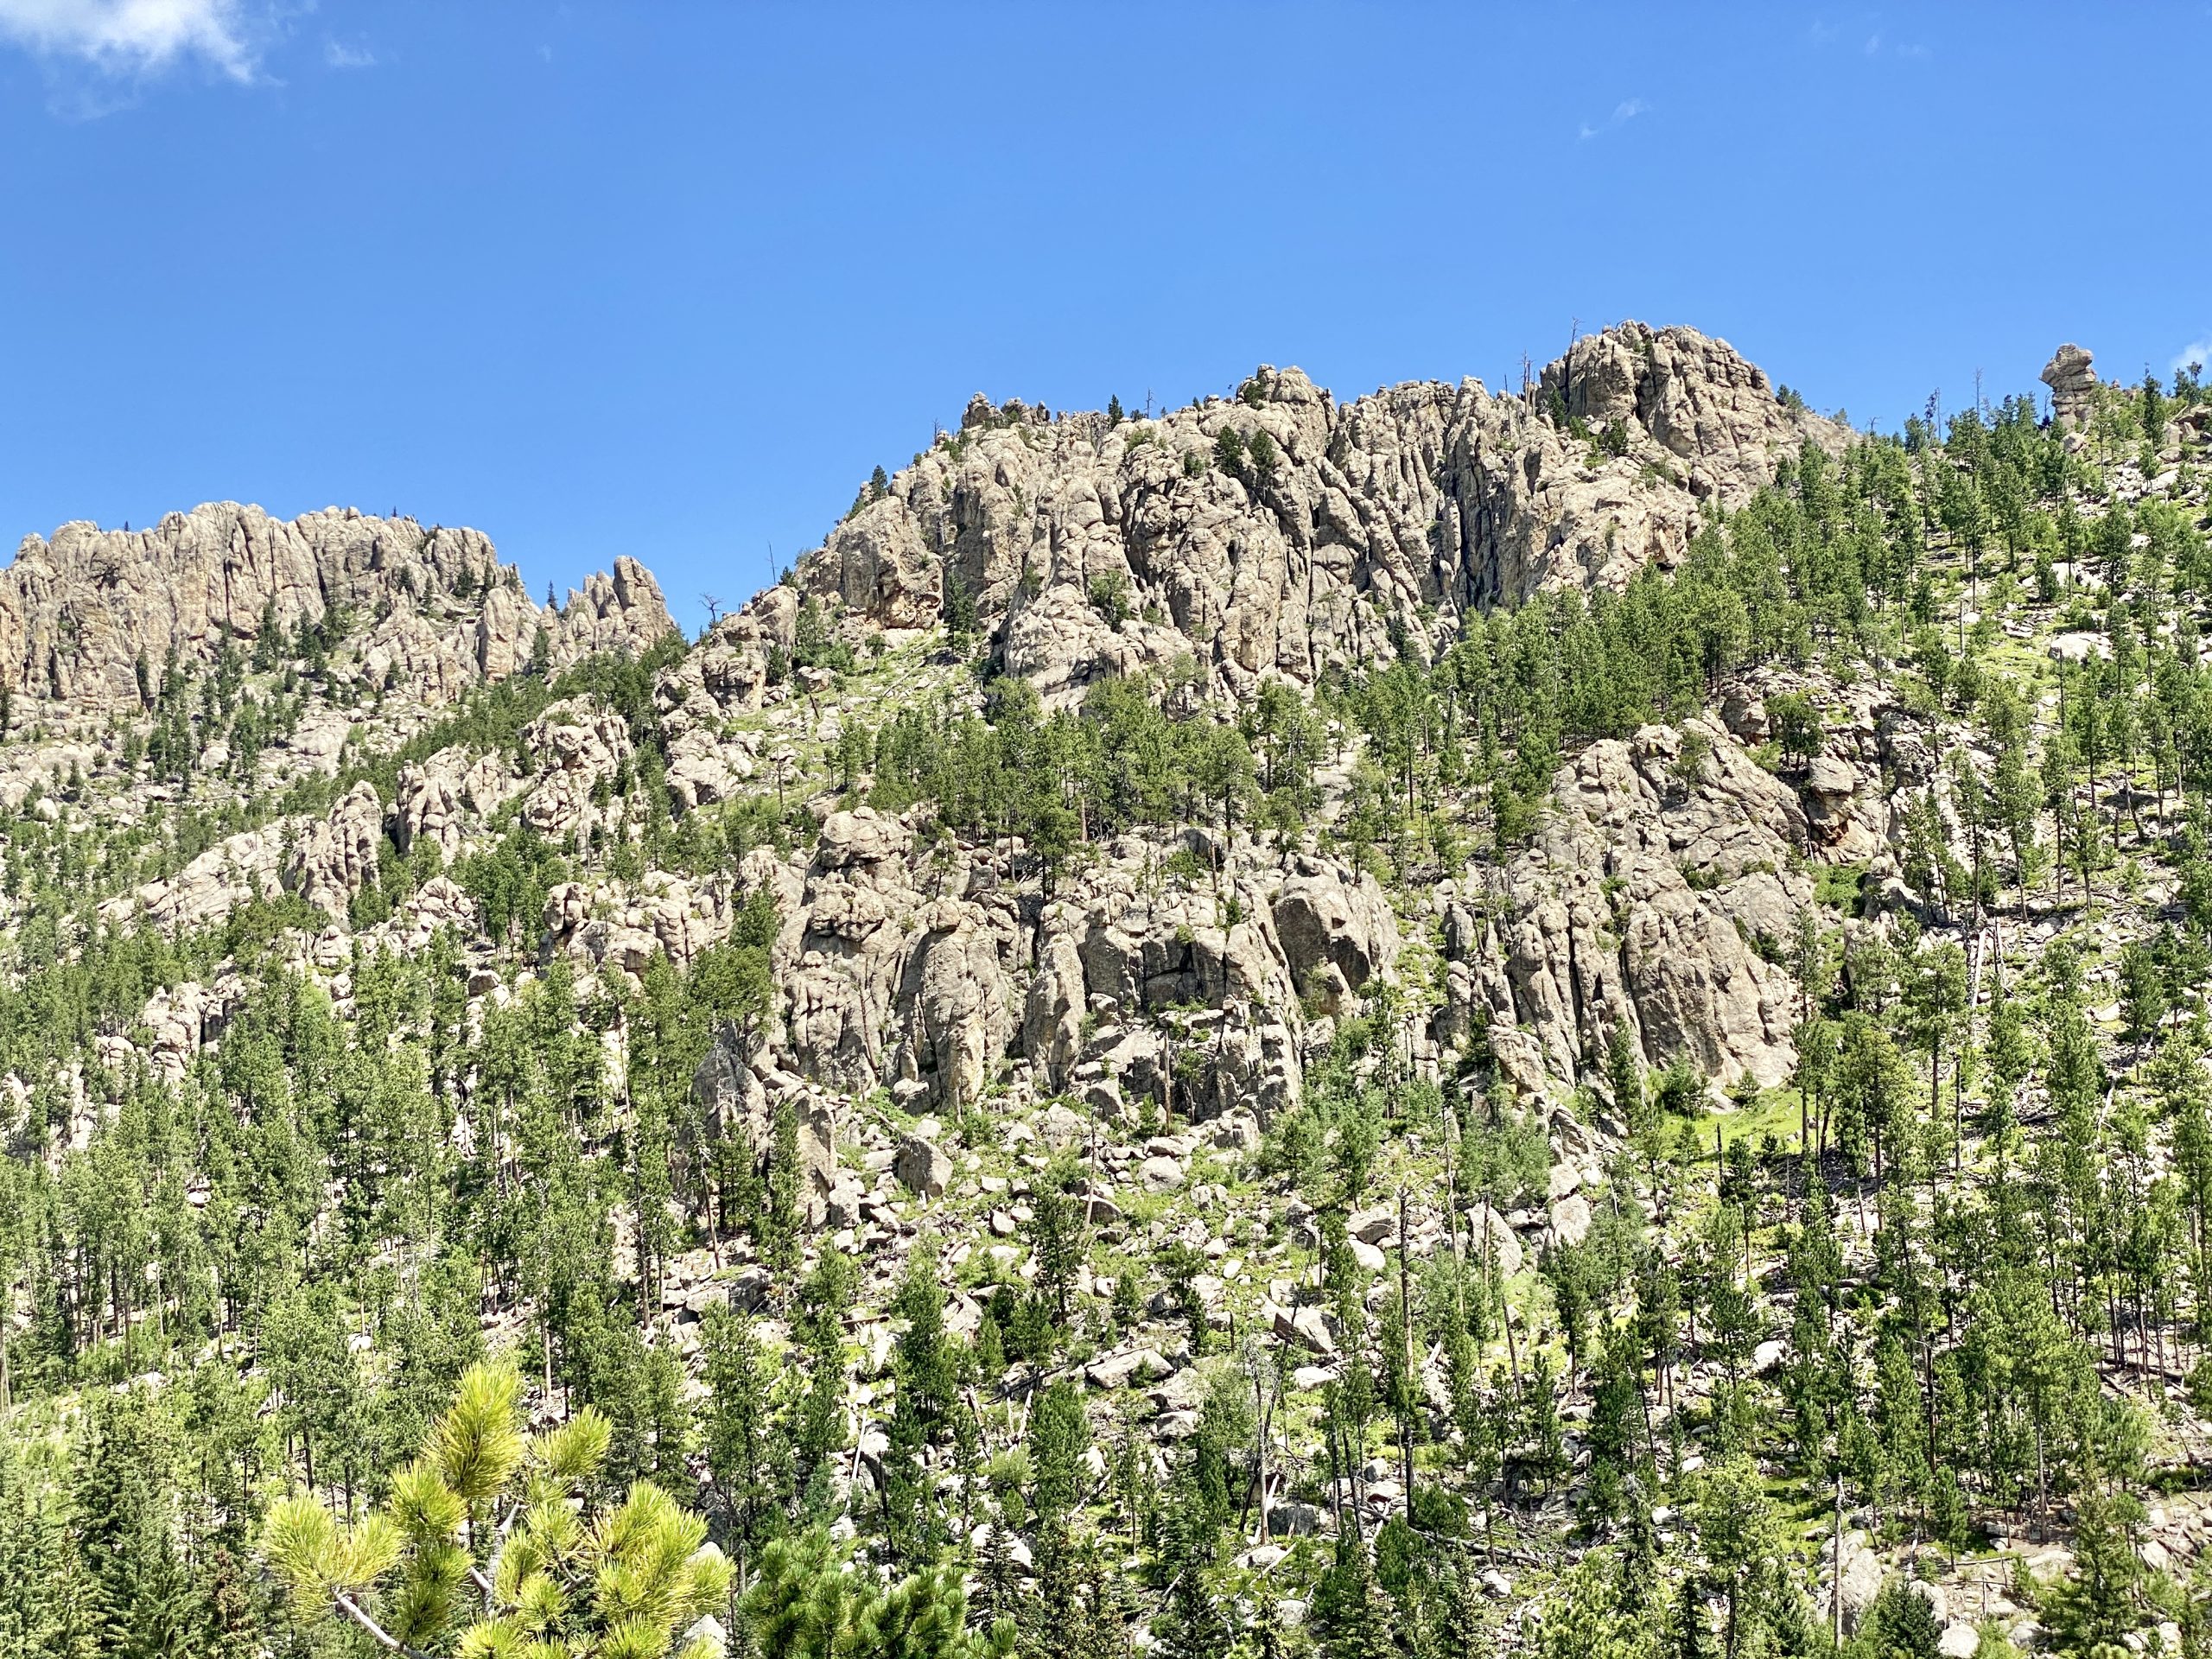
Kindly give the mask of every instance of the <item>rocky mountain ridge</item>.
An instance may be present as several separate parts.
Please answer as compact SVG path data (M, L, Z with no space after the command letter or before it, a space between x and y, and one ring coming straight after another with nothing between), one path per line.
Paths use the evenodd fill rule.
M973 399L960 425L856 510L797 571L800 586L889 631L928 627L960 606L972 607L1007 672L1031 680L1048 699L1075 695L1091 677L1163 667L1193 651L1224 689L1244 696L1268 674L1310 685L1324 671L1390 654L1399 639L1448 639L1457 616L1559 588L1622 588L1640 569L1675 563L1707 507L1740 505L1808 442L1840 453L1846 431L1781 396L1762 371L1694 329L1627 324L1580 340L1523 395L1492 394L1478 382L1404 384L1340 404L1296 369L1260 368L1233 399L1211 398L1153 419L1073 415Z
M107 712L145 705L155 677L172 661L202 668L274 628L287 641L340 607L374 617L363 658L371 677L416 689L428 699L449 702L474 683L507 677L531 663L537 631L546 630L549 660L557 669L602 650L641 651L674 629L657 584L634 558L619 557L611 575L597 572L564 605L540 611L482 533L332 508L284 522L237 503L208 503L136 532L72 522L47 537L27 536L0 576L0 686L77 711Z

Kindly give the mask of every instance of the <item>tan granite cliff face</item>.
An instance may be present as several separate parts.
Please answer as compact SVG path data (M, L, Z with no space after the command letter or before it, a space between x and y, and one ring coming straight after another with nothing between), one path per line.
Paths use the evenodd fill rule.
M0 683L16 694L67 702L78 710L135 709L142 701L140 664L155 686L172 651L181 664L201 667L217 659L226 643L249 652L264 626L274 626L287 643L340 604L369 626L361 645L364 664L379 684L390 681L426 701L447 701L480 679L502 677L529 664L541 626L555 666L614 645L640 650L673 628L657 584L636 560L620 558L612 575L594 574L560 611L532 603L482 533L329 509L283 522L252 506L221 502L167 516L149 530L108 531L82 521L63 525L50 537L27 537L0 577Z
M925 626L971 603L1006 671L1031 678L1049 702L1074 695L1090 679L1196 657L1222 690L1240 695L1268 673L1309 683L1325 669L1387 653L1395 638L1421 641L1471 608L1563 588L1621 587L1646 565L1679 560L1711 504L1739 505L1808 442L1840 451L1844 429L1789 401L1730 346L1685 328L1627 324L1580 341L1525 397L1491 394L1478 382L1403 384L1340 404L1296 369L1262 368L1236 400L1217 399L1143 421L971 403L961 431L924 454L800 563L801 586L886 631Z

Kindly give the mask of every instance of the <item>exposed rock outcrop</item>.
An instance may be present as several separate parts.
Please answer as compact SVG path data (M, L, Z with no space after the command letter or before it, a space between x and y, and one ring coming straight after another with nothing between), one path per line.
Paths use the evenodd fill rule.
M1297 990L1328 1012L1336 1012L1348 995L1394 963L1399 945L1398 923L1379 884L1368 874L1353 880L1348 872L1323 860L1304 857L1273 900L1272 918Z
M352 898L376 874L378 849L382 837L382 807L374 786L365 782L356 784L324 819L309 824L300 839L294 861L285 874L289 886L310 905L337 917L345 917Z
M523 808L523 818L542 835L555 837L587 831L600 819L616 772L632 753L627 726L620 717L573 699L548 709L524 734L523 744L537 771Z
M135 913L142 913L151 925L172 934L215 922L257 893L266 893L277 887L286 827L300 824L296 818L259 830L240 832L196 855L172 877L144 884L135 891L107 900L101 907L102 918L115 925L125 925Z
M1451 975L1453 998L1477 1005L1501 1070L1527 1090L1573 1083L1601 1072L1616 1030L1624 1033L1642 1065L1660 1067L1680 1056L1718 1084L1748 1073L1764 1086L1782 1083L1792 1067L1795 982L1761 951L1778 952L1811 895L1810 881L1791 869L1792 849L1804 845L1806 817L1793 790L1766 772L1717 723L1699 719L1681 728L1648 727L1629 740L1596 742L1561 771L1535 844L1507 869L1503 917L1484 925L1469 915L1447 924L1447 951L1467 961L1468 971Z
M2086 426L2094 413L2098 381L2093 367L2093 354L2088 350L2070 342L2061 346L2038 377L2052 391L2052 423L2061 430L2077 430Z
M1646 564L1679 558L1709 501L1740 503L1807 441L1840 448L1842 429L1781 398L1760 370L1694 330L1628 324L1577 343L1528 398L1490 394L1478 382L1406 384L1340 405L1295 369L1262 368L1239 396L1136 422L972 403L960 433L930 449L800 563L801 584L887 630L933 625L953 606L972 607L1009 672L1028 677L1049 701L1074 694L1090 677L1171 662L1192 651L1233 691L1270 672L1309 683L1325 667L1384 655L1399 638L1480 606L1561 587L1619 586Z
M1845 626L1806 550L1880 527L1863 499L1833 520L1809 473L1796 495L1818 538L1725 541L1757 651L1719 652L1727 596L1701 582L1605 607L1595 646L1562 627L1559 671L1523 650L1548 607L1476 638L1471 618L1548 589L1604 592L1680 557L1714 505L1740 501L1840 430L1688 330L1626 327L1580 341L1523 394L1408 385L1339 406L1294 370L1263 370L1230 398L1153 421L971 405L960 433L864 492L826 550L689 647L653 652L649 695L634 677L581 691L540 671L608 650L645 651L669 626L658 588L634 562L532 605L486 541L402 522L210 506L134 537L68 525L0 575L6 960L18 1041L0 1079L0 1141L44 1162L38 1257L1 1298L42 1398L79 1334L145 1363L251 1356L205 1344L205 1272L270 1216L310 1255L365 1217L410 1294L526 1355L534 1421L594 1391L564 1338L563 1295L690 1398L737 1336L830 1409L849 1455L820 1461L823 1495L869 1526L890 1491L912 1347L901 1287L932 1269L975 1360L974 1420L1018 1437L1037 1383L1076 1389L1098 1443L1084 1478L1169 1479L1236 1362L1206 1359L1273 1337L1278 1425L1246 1503L1285 1535L1475 1516L1514 1497L1528 1436L1432 1460L1414 1493L1371 1444L1332 1478L1328 1391L1421 1284L1481 1287L1480 1347L1408 1354L1439 1433L1510 1414L1571 1307L1563 1251L1634 1273L1599 1273L1588 1321L1661 1313L1651 1293L1712 1260L1710 1205L1749 1172L1830 1225L1836 1353L1879 1341L1893 1209L1851 1199L1848 1089L1811 1146L1746 1093L1787 1081L1801 1016L1837 1015L1848 1069L1910 1058L1912 986L1967 988L1909 1095L1964 1134L1956 1157L1905 1170L1881 1121L1885 1176L1965 1198L1993 1116L2037 1147L2054 1121L2051 1076L2029 1066L2018 1111L1962 1058L2008 1001L2075 985L2117 1113L2192 1029L2190 989L2149 1019L2128 952L2159 956L2191 906L2173 856L2193 809L2149 777L2083 766L2120 881L2024 858L1974 785L2045 763L2133 639L2073 559L2034 599L1983 582L1946 527L1917 539L1936 637L1973 641L1940 685L1922 637L1894 653L1905 607L1893 591L1862 630ZM1732 1424L1785 1400L1791 1275L1745 1254L1745 1319L1693 1320L1638 1432L1678 1451L1650 1513L1696 1500ZM2012 1549L1940 1570L1825 1518L1797 1576L1860 1624L1894 1565L1961 1581L1918 1583L1950 1659L1973 1652ZM2149 541L2203 520L2185 410L2156 477L2130 455L2099 469ZM2081 1376L2177 1412L2189 1391L2150 1357L2156 1331L2076 1331ZM546 1188L564 1271L539 1273L521 1234L434 1224L473 1193ZM1624 1073L1681 1064L1735 1108L1700 1123L1672 1080L1645 1092L1692 1113L1658 1160ZM132 1192L176 1236L155 1271L79 1198ZM1571 1553L1578 1479L1518 1512L1525 1560ZM1552 690L1605 688L1668 722L1542 719ZM2075 425L2116 397L2069 346L2047 375ZM291 1136L274 1210L227 1123ZM2156 1572L2212 1531L2146 1510L2137 1549ZM1237 1557L1309 1599L1307 1570L1269 1541ZM2171 1124L2125 1149L2153 1183L2176 1166ZM2186 1462L2204 1414L2158 1417L2160 1447ZM2049 437L2008 429L2088 506ZM1968 1495L1978 1527L2021 1519L1993 1487ZM388 1344L365 1308L347 1341L373 1366ZM1969 1297L1957 1343L2005 1339ZM2153 667L2194 638L2146 631ZM1541 1608L1499 1610L1510 1647ZM1940 444L1913 458L1916 482L1942 475Z
M788 1050L798 1071L838 1089L866 1090L896 1080L920 1084L933 1100L953 1108L973 1102L990 1069L1004 1056L1014 1032L1014 995L1001 964L1021 952L1010 918L980 905L926 892L946 884L920 866L911 831L902 823L865 808L830 814L799 891L787 898L779 950Z
M360 648L365 677L423 701L448 701L480 679L504 677L531 664L543 629L547 658L556 667L610 647L641 650L673 629L657 584L634 559L619 558L613 576L595 573L561 610L537 607L481 532L330 509L279 521L254 506L221 502L168 514L149 530L111 531L79 521L24 540L0 578L0 683L16 693L67 702L78 709L136 709L157 683L171 652L183 664L207 665L227 646L249 652L266 626L290 647L303 624L318 625L340 605L372 624Z
M834 1111L830 1103L804 1086L800 1079L770 1070L764 1075L753 1039L734 1026L721 1027L693 1078L693 1092L702 1109L701 1137L706 1147L739 1139L764 1166L774 1156L776 1135L771 1098L797 1098L793 1112L794 1144L800 1176L798 1198L802 1217L810 1226L822 1226L830 1217L832 1196L840 1185ZM683 1149L687 1160L699 1157L698 1148L688 1145Z
M461 748L442 751L425 763L401 767L392 825L394 844L403 855L411 854L419 840L435 843L442 857L449 861L461 848L472 820L488 819L517 785L505 755L493 752L473 757Z

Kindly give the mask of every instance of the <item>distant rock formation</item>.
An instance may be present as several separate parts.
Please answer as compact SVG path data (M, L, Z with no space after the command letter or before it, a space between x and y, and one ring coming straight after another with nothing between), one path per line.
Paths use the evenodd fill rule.
M364 668L381 684L388 679L427 702L448 701L482 678L501 678L530 664L541 626L554 667L612 646L641 649L674 628L655 581L634 559L618 558L613 575L595 573L563 609L537 607L482 533L331 509L283 522L252 506L225 502L168 514L148 531L105 531L84 521L63 524L51 537L27 537L0 578L0 683L16 694L67 702L79 710L138 708L143 699L140 664L156 683L170 652L188 667L212 664L226 642L248 652L264 625L281 630L289 647L302 622L317 623L336 605L372 623L362 645Z
M1238 392L1154 418L1122 421L973 400L961 425L851 515L798 569L803 588L887 630L917 629L970 607L1009 673L1028 677L1048 701L1077 693L1090 678L1196 658L1221 690L1242 695L1270 672L1307 684L1330 665L1373 658L1402 638L1433 636L1470 609L1557 588L1621 588L1645 566L1679 561L1711 504L1739 505L1808 442L1840 454L1847 432L1787 397L1731 347L1689 329L1628 323L1580 340L1525 396L1491 394L1478 382L1403 384L1341 405L1296 369L1261 368Z
M2058 430L2068 431L2085 428L2094 410L2098 380L2093 368L2093 354L2088 350L2070 342L2061 346L2038 377L2052 391L2052 421Z

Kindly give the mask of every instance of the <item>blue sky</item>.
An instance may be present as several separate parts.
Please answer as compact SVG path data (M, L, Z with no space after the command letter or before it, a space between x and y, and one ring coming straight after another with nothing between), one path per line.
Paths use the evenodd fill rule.
M632 553L654 567L687 622L703 592L741 600L830 526L874 464L901 465L978 390L1067 407L1184 402L1267 362L1298 365L1344 395L1405 378L1475 374L1497 387L1586 329L1630 315L1720 334L1819 406L1893 426L1939 387L1947 404L2025 388L2062 339L2089 345L2107 376L2161 371L2212 334L2200 79L2212 32L2208 7L1239 4L543 4L346 0L0 0L0 533L10 538L76 518L137 524L205 499L242 498L286 515L335 502L485 529L537 591Z

